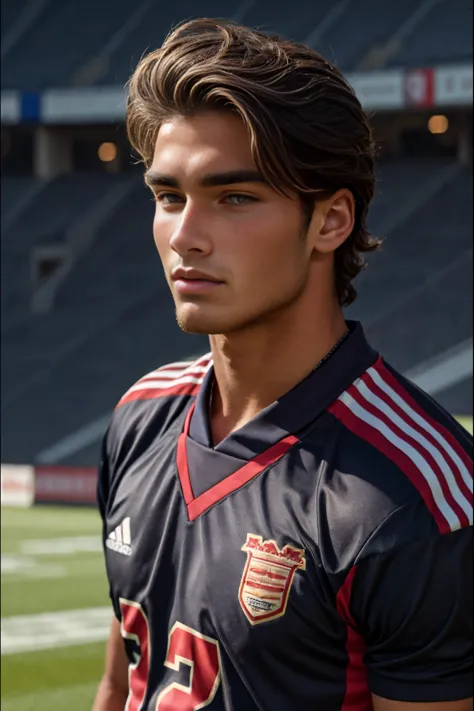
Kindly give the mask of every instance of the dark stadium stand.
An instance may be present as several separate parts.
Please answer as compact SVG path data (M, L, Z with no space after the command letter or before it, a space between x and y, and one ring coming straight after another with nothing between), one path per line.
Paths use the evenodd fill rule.
M51 86L67 86L71 81L75 72L90 58L99 52L109 38L120 29L132 13L132 4L126 0L117 0L113 5L113 11L108 3L99 3L88 0L77 2L73 0L50 0L44 4L43 11L24 31L21 36L21 41L15 43L2 59L2 88L20 88L24 90L36 90ZM2 43L8 36L8 31L2 28ZM41 56L42 62L35 62L36 56ZM74 28L85 28L77 33ZM23 51L27 45L28 52Z
M370 339L396 367L405 372L416 365L428 360L433 354L442 352L470 337L472 333L472 304L470 298L472 290L472 170L465 166L450 181L388 234L382 229L387 238L380 253L372 256L373 270L369 267L360 279L360 296L348 312L364 321ZM456 390L450 397L452 403L456 395L455 412L469 412L469 391ZM412 163L406 167L405 180L410 176L415 179ZM442 170L442 164L432 163L432 173ZM425 161L426 181L430 173L429 161ZM373 219L382 204L374 204ZM389 194L396 198L392 204L395 209L397 196L391 189ZM410 192L397 204L402 206ZM412 182L411 191L416 183Z
M41 181L33 177L27 176L15 176L1 179L1 239L10 240L10 228L21 213L29 207L42 189Z
M143 373L169 361L189 357L207 349L207 339L183 335L174 321L172 304L151 235L152 202L138 172L106 172L99 166L86 168L89 152L97 162L95 144L78 141L72 162L80 156L84 171L65 174L48 181L3 173L1 185L1 311L2 461L34 461L42 450L110 412L121 393ZM359 296L346 315L363 320L370 339L396 367L405 372L472 336L472 166L456 161L454 151L446 158L442 140L435 158L408 157L401 144L386 150L379 166L377 192L368 223L374 233L387 239L380 253L370 257L368 269L357 280ZM189 0L164 4L154 0L116 0L115 4L70 0L36 0L25 7L16 0L1 0L2 89L41 90L51 87L123 85L142 53L159 45L172 24L195 15L196 4ZM279 32L317 48L347 72L392 67L424 67L470 60L472 56L472 0L402 0L386 4L371 0L294 0L290 3L271 0L199 0L199 16L223 15L266 31ZM74 243L74 259L57 287L52 309L39 313L33 277L34 248L67 246ZM472 377L439 393L439 400L456 414L472 414ZM68 456L62 463L96 465L98 453L97 441ZM100 140L126 140L114 126L118 137ZM76 241L85 241L81 252Z
M0 7L0 17L2 38L8 34L21 14L22 8L20 4L14 0L2 0Z
M110 412L117 402L117 394L122 393L140 376L165 362L183 359L183 355L204 352L208 339L184 335L175 323L172 305L161 295L156 293L131 304L128 310L108 322L100 324L100 329L87 338L70 353L65 353L58 361L37 371L38 379L30 376L29 385L5 411L2 429L2 461L15 461L19 455L31 460L44 448L95 419ZM81 463L93 465L97 462L97 447L95 447L95 460Z
M430 11L421 21L416 29L416 33L412 33L401 42L400 50L387 65L392 66L404 66L415 67L461 61L471 61L473 41L473 5L472 0L452 0L448 3L444 2L433 3Z
M431 64L469 60L472 54L472 2L468 0L399 0L385 4L374 0L317 0L294 0L290 3L271 0L232 0L224 4L219 0L199 0L199 15L214 17L225 16L268 31L274 31L310 44L347 71L363 67L374 69L390 66L425 66ZM124 84L142 53L158 46L169 28L184 18L196 17L196 4L189 0L161 3L157 0L145 0L135 3L124 0L116 0L113 5L87 0L46 0L36 3L37 12L18 26L20 4L14 0L2 0L2 57L1 84L3 89L39 90L49 87L106 84ZM87 27L87 32L74 30ZM40 55L42 62L34 61Z
M123 178L136 185L100 230L89 250L81 257L57 292L54 310L39 317L29 314L29 248L43 239L63 235L84 208L119 176L74 174L47 184L31 207L9 230L10 239L2 240L2 370L3 458L13 459L18 451L33 458L38 451L112 409L120 393L142 374L162 363L204 350L207 339L184 336L175 325L171 301L151 236L152 202L140 179L133 177ZM360 296L347 315L363 319L371 339L398 368L407 369L469 336L471 329L471 308L466 297L472 290L472 255L469 196L472 190L472 172L444 159L396 159L381 164L379 186L369 222L374 233L388 237L380 254L372 256L373 265L360 278ZM400 210L423 185L449 169L448 180L404 220ZM457 408L460 413L466 409L465 391L450 393L451 402L457 394Z
M142 55L148 51L158 47L171 27L185 18L190 18L196 15L195 6L188 0L178 0L177 2L160 4L159 9L155 0L148 0L137 5L136 20L110 54L97 61L96 66L93 61L88 75L86 66L83 72L79 72L75 79L78 83L86 82L90 76L89 82L104 85L112 85L123 84L130 75ZM200 15L213 17L232 16L229 7L234 12L243 4L241 0L231 0L225 4L220 0L200 0L199 5ZM275 4L272 8L270 16L274 15L278 10L279 5ZM296 5L309 4L306 0L297 0ZM141 4L145 11L140 15L138 11ZM159 11L159 21L156 19Z
M86 209L91 210L94 205L116 180L125 180L120 176L116 177L103 174L88 174L74 173L69 175L60 177L44 185L24 211L19 212L7 229L2 230L2 316L1 331L3 335L20 320L24 321L29 311L32 276L31 249L64 243L68 226L73 225ZM20 201L28 181L17 178L5 178L2 182L2 200L4 189L10 206L16 204L12 195L15 191ZM8 277L12 274L16 275L14 279Z
M464 413L472 413L473 409L473 378L471 377L437 394L437 399L449 412L456 412L461 401Z
M420 3L412 0L400 0L396 2L384 3L371 0L357 0L357 2L351 2L347 3L338 21L331 25L316 44L315 48L323 54L334 61L345 70L355 69L373 47L378 47L389 41L398 28L410 17Z

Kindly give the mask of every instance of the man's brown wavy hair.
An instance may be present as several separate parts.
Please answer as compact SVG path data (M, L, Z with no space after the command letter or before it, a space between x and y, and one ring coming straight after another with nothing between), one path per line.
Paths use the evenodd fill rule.
M158 132L164 120L176 115L188 116L205 109L230 110L240 115L248 130L255 164L266 181L276 190L287 195L296 192L301 200L306 214L310 216L319 191L348 188L355 198L355 224L351 234L335 252L335 284L339 303L345 307L354 301L356 294L352 281L365 266L364 253L374 251L380 242L370 235L366 226L367 212L374 193L374 141L366 116L353 90L336 67L310 48L277 36L269 35L229 21L203 18L185 22L171 31L160 48L147 54L140 62L128 83L127 126L129 139L148 169L151 164Z

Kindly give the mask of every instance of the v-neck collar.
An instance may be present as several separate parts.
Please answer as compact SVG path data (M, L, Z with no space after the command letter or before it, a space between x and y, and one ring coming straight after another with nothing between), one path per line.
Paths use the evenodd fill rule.
M206 375L195 401L188 411L184 428L178 442L177 461L179 475L189 519L193 520L230 493L242 486L285 455L292 446L296 444L322 413L369 367L374 363L378 355L367 343L362 327L358 322L346 321L349 333L327 360L312 372L302 381L260 413L251 421L213 447L209 420L210 399L215 376L212 365ZM240 461L235 471L229 473L229 460L231 456Z
M177 467L189 520L194 520L212 506L220 501L235 490L239 489L269 466L283 457L293 445L299 441L297 437L289 435L281 439L238 469L234 472L225 476L212 486L196 496L193 488L187 452L187 442L190 424L195 407L194 403L188 412L183 431L178 440L177 457Z
M196 399L194 413L190 424L189 437L205 447L241 459L248 460L263 451L273 443L291 433L296 434L304 430L309 423L313 421L366 369L376 360L377 354L367 343L362 327L359 322L347 321L349 333L329 358L299 383L277 400L259 413L256 417L213 447L210 423L210 400L215 377L213 366L208 370Z

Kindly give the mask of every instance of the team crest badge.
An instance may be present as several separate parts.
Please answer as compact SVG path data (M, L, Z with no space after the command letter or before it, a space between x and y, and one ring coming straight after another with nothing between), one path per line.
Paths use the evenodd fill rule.
M242 576L239 593L240 604L249 622L253 625L277 618L285 614L289 595L296 571L306 569L305 550L286 545L280 550L276 542L272 540L264 541L260 535L248 534L246 542L241 550L247 552L247 562Z

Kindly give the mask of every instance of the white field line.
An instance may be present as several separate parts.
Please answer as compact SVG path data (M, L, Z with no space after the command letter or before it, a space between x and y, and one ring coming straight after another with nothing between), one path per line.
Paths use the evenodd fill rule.
M84 644L106 640L109 633L112 617L112 610L110 606L94 608L32 615L25 615L1 618L1 655L5 655Z
M57 515L57 512L46 511L41 505L36 508L20 509L3 508L1 518L1 532L20 529L24 532L30 533L32 537L36 534L46 530L52 533L57 531L63 534L80 535L87 533L100 535L100 520L97 512L87 510L87 515L78 516L74 510L70 510L61 516Z
M33 539L19 542L20 553L6 553L1 555L1 572L3 577L2 584L13 583L26 578L33 578L38 579L64 577L71 573L65 564L54 564L41 561L42 556L60 556L64 557L84 553L102 553L102 547L101 540L99 535L62 538Z
M25 540L20 545L21 553L25 555L62 555L85 552L89 553L94 552L102 552L102 545L100 535L89 535L87 536L81 536L62 538L56 538Z
M65 699L65 689L62 685L58 688L48 689L36 689L32 692L6 697L1 699L1 707L2 711L31 711L39 708L46 709L64 709ZM92 701L96 694L98 681L87 683L67 686L67 700L76 703L83 700L88 699L87 708L91 707ZM83 708L87 707L85 702Z
M1 554L1 563L2 585L12 582L16 582L25 578L37 578L35 579L64 577L68 574L65 566L53 564L49 565L39 564L33 559L22 556L8 555Z
M21 572L29 570L36 565L34 560L22 556L2 554L0 561L1 571L2 574L9 574Z

